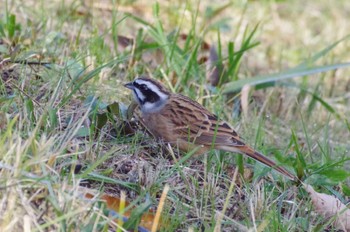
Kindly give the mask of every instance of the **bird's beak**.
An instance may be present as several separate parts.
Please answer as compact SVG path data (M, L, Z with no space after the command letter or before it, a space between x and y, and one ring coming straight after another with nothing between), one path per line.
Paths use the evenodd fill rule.
M133 84L133 82L130 82L124 85L124 86L129 89L131 89L131 90L135 88Z

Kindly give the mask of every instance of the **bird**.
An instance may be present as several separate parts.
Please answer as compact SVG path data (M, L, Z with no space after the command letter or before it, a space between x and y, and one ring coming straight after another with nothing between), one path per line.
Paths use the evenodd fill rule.
M187 152L197 148L196 154L200 154L205 153L213 149L242 154L252 158L277 171L291 180L297 180L296 176L283 167L279 166L275 162L254 149L245 143L234 129L226 122L220 119L199 103L186 96L169 91L161 82L147 76L142 75L137 77L131 82L125 84L124 86L132 91L135 100L140 109L142 123L154 137L173 146L177 146L180 151Z

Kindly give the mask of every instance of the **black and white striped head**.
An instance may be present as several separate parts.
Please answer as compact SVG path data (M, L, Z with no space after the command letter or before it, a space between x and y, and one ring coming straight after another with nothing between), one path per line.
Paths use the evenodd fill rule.
M135 99L140 106L142 112L152 113L161 110L164 105L168 99L170 94L168 90L159 82L153 79L145 77L138 77L132 82L125 84L124 86L132 90L133 90L133 94Z

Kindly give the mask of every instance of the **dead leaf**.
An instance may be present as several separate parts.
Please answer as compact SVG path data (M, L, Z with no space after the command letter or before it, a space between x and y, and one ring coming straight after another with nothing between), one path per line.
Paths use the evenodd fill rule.
M120 198L105 194L103 194L100 198L100 199L105 201L106 203L107 208L116 212L119 212L119 208L121 203L121 199ZM149 212L144 212L143 214L139 225L149 230L151 230L155 216L155 212L152 210L147 211ZM91 199L95 197L95 194L89 192L85 194L85 198ZM135 207L131 208L133 209L124 212L123 217L124 215L128 219L131 215L132 211ZM126 201L125 204L125 208L127 208L130 204L130 203Z
M127 47L133 45L134 41L132 38L129 38L125 36L118 35L118 45L122 47L122 48L126 48Z
M305 189L309 193L316 212L321 215L325 217L327 219L334 217L336 218L333 223L337 230L338 229L346 231L350 231L350 209L347 208L340 200L333 196L322 193L319 193L315 191L312 187L312 186L304 184Z
M220 78L222 74L223 65L221 61L219 60L219 56L216 50L215 46L211 46L210 48L208 60L207 65L207 78L211 84L212 86L216 86L219 84Z

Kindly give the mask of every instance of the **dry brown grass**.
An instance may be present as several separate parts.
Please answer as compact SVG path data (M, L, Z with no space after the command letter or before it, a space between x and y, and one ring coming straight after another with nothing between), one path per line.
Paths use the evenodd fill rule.
M121 35L133 38L137 37L138 29L146 26L124 17L126 13L134 14L150 23L156 22L150 2L121 3L115 9L110 1L64 1L39 2L35 1L7 2L9 12L16 15L18 23L22 25L23 38L19 38L20 52L14 51L16 58L29 58L32 53L59 66L48 70L44 67L4 63L0 67L4 95L16 95L11 101L1 99L0 125L0 177L0 231L98 230L114 230L118 227L103 213L103 206L83 198L83 186L118 196L124 190L130 203L136 200L140 203L149 196L155 203L159 199L165 184L169 184L170 189L163 214L171 219L166 229L184 231L191 227L210 231L214 229L216 220L223 208L235 169L232 156L214 151L211 155L191 158L182 163L178 152L156 142L139 127L133 137L116 137L119 127L108 123L97 136L77 136L83 126L88 128L94 123L88 115L93 106L84 104L88 96L97 96L102 103L109 104L115 101L121 105L129 103L129 92L122 87L123 83L141 71L148 73L164 72L171 78L159 48L146 50L142 59L134 61L130 58L134 51L132 47L126 48L115 43L112 24L118 22L117 31ZM211 23L227 18L225 29L220 34L224 53L229 41L234 41L238 51L247 24L251 28L260 23L256 38L262 44L245 53L238 76L242 78L277 72L294 66L348 34L350 3L343 1L334 2L323 0L318 2L285 1L279 2L263 1L235 2L210 20ZM179 86L184 92L196 96L210 109L215 111L225 104L222 116L236 125L239 131L247 141L268 153L279 153L294 156L298 145L291 143L293 130L310 166L320 160L338 159L349 150L348 140L349 130L341 118L334 117L325 107L318 103L311 107L313 99L310 94L305 94L297 88L275 87L252 92L247 116L240 119L232 118L231 104L222 96L210 97L200 84L192 81L189 86ZM240 180L229 199L221 227L222 231L243 230L270 231L310 230L315 227L328 228L321 219L312 213L304 193L291 183L286 183L278 176L259 165L254 165L254 173L265 178L249 177L247 181ZM183 1L168 1L160 4L160 18L165 31L169 33L176 29L186 34L203 35L203 30L209 23L204 13L213 2L203 1L193 4ZM343 118L350 118L349 103L349 81L347 68L306 78L296 79L290 82L314 91L333 107ZM80 88L65 105L57 109L57 124L42 116L63 99L83 76L71 81L79 72L86 73L115 58L121 56L123 61L105 68ZM319 61L318 65L348 61L349 42L345 40ZM324 180L328 188L345 195L344 185ZM205 34L205 41L212 45L217 41L217 32L211 31ZM116 182L111 183L107 177L132 184L137 187L132 189ZM104 177L94 178L84 173L85 167ZM70 168L76 164L84 167L80 172L74 173ZM310 181L322 185L316 174ZM8 54L0 52L0 59L8 58ZM116 124L123 120L120 114ZM32 100L33 106L28 105L28 99ZM5 5L5 0L0 0L0 5ZM7 45L5 38L0 45ZM199 12L196 16L194 11L198 8ZM152 40L148 35L145 40Z

